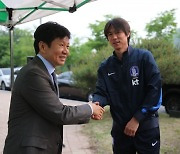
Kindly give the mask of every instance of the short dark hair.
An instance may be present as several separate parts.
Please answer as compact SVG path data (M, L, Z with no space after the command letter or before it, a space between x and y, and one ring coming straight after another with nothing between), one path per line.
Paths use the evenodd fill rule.
M114 29L118 31L118 30L122 30L127 36L130 31L130 27L129 23L124 19L119 17L118 18L114 18L106 23L104 30L104 34L108 40L109 27L110 29L111 25ZM128 43L129 43L130 37L129 35L128 39Z
M34 34L34 45L35 53L38 54L39 52L39 47L38 45L40 41L42 41L48 45L50 48L51 44L51 43L54 39L59 38L61 39L67 36L70 40L70 35L71 35L68 29L65 27L55 22L46 22L48 23L41 24L36 30Z

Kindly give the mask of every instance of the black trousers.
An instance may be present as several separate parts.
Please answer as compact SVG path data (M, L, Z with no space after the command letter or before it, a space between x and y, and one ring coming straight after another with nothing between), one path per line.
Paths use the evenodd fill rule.
M119 134L118 133L116 137L113 137L113 153L116 154L137 154L135 153L142 154L159 154L160 152L160 134L159 127L155 128L154 128L147 130L141 131L136 133L135 137L130 137L124 134L125 133Z

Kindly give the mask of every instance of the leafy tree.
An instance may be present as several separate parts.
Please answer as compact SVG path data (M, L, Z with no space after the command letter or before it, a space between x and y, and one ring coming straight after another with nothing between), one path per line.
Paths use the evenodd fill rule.
M8 33L5 31L0 31L0 43L1 41L0 46L0 57L2 57L5 53L6 55L6 50L8 49L8 45L7 45L9 41Z
M86 43L82 44L81 45L80 40L79 38L75 38L72 45L70 47L70 53L66 61L65 65L62 66L57 68L57 73L58 73L71 70L71 67L77 66L82 63L83 63L83 62L85 58L86 57L90 55L91 55L92 51L92 48L87 45Z
M136 45L141 39L142 38L138 37L138 35L136 31L132 30L131 29L130 40L130 45Z
M163 83L166 84L180 84L179 75L180 77L180 69L179 71L180 65L180 55L177 53L180 52L176 49L174 47L173 43L169 43L169 41L165 39L161 38L157 39L158 38L155 38L151 39L142 39L140 44L137 44L136 47L141 48L147 49L147 50L151 51L154 57L155 58L161 73L161 75L163 79Z
M180 84L179 76L180 74L180 69L179 71L180 63L180 57L179 53L180 53L178 49L174 48L174 45L172 41L173 39L173 34L176 41L178 40L178 31L177 33L176 30L177 23L176 25L174 14L175 14L175 9L171 9L173 10L163 12L156 18L146 25L146 29L148 33L147 38L145 39L141 39L139 43L138 42L137 47L142 48L144 48L152 52L155 58L160 70L163 79L163 83L166 84ZM175 35L175 31L177 35Z
M90 24L89 27L90 28L92 32L92 36L91 36L86 44L86 45L91 47L91 49L95 49L98 50L105 46L107 46L107 41L104 35L104 27L107 22L108 21L114 17L111 15L105 15L104 18L105 16L105 20L101 21L97 20L96 21L94 24Z
M27 56L34 56L35 54L33 46L33 41L34 43L32 33L33 32L26 30L15 29L14 34L14 65L17 66L22 66L26 64L27 62Z
M180 85L180 78L179 80L180 74L180 55L178 54L172 54L168 56L166 56L157 60L162 77L164 85L165 84L169 84Z
M5 67L9 65L10 60L9 56L10 58L9 47L9 33L6 31L0 30L0 55L1 59L0 62L0 67Z
M27 62L27 56L34 56L33 41L33 37L31 31L25 30L21 30L17 28L15 28L14 31L13 43L14 55L14 66L22 66L26 64ZM0 67L10 67L10 50L9 46L10 42L9 36L9 32L5 30L6 31L0 30L0 57L1 55Z
M97 70L101 62L111 55L112 53L112 49L109 44L108 46L101 48L98 52L94 53L91 54L91 55L84 57L84 61L77 67L77 66L72 67L72 71L74 72L74 76L77 86L78 86L86 90L92 89L91 90L93 91L95 88L96 79L97 75Z
M158 38L162 37L166 39L172 39L172 37L176 30L177 23L175 21L175 9L171 9L173 10L163 12L159 14L160 15L153 20L148 23L145 28L148 33L147 36L153 38L153 37Z
M151 39L141 39L141 41L137 44L136 45L137 48L141 48L151 51L153 55L156 60L165 56L171 55L174 52L176 52L176 49L175 51L172 43L169 43L169 41L162 38L153 38Z
M173 37L175 47L180 50L180 29L179 27Z

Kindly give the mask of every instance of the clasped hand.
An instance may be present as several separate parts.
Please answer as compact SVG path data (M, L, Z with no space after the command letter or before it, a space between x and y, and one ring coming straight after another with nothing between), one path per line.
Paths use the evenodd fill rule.
M90 101L90 104L93 110L93 114L92 114L91 118L95 120L101 120L104 112L105 112L104 107L103 109L100 105L99 107L99 102L97 102L91 103Z
M129 136L134 137L136 133L139 126L139 122L133 117L126 125L124 131L125 134Z

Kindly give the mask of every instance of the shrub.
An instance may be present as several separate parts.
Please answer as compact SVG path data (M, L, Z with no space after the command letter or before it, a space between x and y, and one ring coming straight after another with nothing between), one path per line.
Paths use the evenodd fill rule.
M180 84L180 77L179 79L180 73L180 55L180 51L174 47L173 43L170 42L164 39L159 39L156 38L152 39L144 39L135 47L142 48L146 49L150 51L151 51L155 59L160 70L164 85L165 84Z
M162 76L163 82L165 84L173 84L177 85L180 84L180 68L179 70L180 66L180 55L178 54L179 55L173 54L172 54L168 56L165 56L161 58L158 59L157 62L159 66L160 71Z
M74 74L74 78L78 87L82 87L83 89L88 90L90 89L93 90L95 89L95 85L97 78L97 71L101 62L112 54L112 48L110 46L106 46L108 47L105 47L95 53L92 53L92 54L85 57L83 57L83 60L79 60L82 62L77 65L74 65L74 67L72 67L72 70Z

